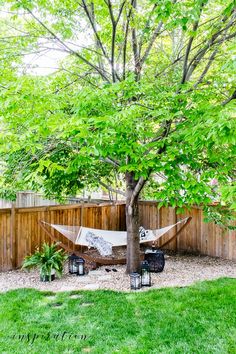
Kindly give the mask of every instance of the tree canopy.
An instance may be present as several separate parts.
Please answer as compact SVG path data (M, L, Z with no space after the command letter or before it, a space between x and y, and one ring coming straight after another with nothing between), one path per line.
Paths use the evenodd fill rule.
M1 120L0 148L3 174L1 180L2 194L12 196L17 190L25 188L43 189L45 193L61 196L75 193L85 186L105 186L126 195L127 215L134 217L134 207L141 193L162 201L161 204L181 207L196 204L207 205L215 199L235 210L236 140L235 106L236 90L236 44L235 40L236 8L235 1L208 0L159 0L98 0L64 1L24 0L2 2L2 35L0 42L2 57L0 66L1 74L0 86ZM43 56L56 52L65 54L52 73L45 75L35 74L34 68L25 59L28 55Z

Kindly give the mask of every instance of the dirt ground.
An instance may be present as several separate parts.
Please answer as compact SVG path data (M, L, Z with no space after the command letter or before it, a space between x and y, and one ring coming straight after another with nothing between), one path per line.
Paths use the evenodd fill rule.
M4 292L12 289L23 288L33 288L46 291L51 291L56 292L61 291L84 290L110 289L120 291L130 291L130 278L125 272L125 266L104 266L90 272L86 275L82 276L78 276L69 274L67 266L61 279L56 279L51 282L40 282L38 271L27 272L22 270L9 271L0 273L0 292ZM139 291L144 291L149 289L166 287L185 286L192 284L198 281L209 280L225 277L236 278L236 262L203 256L177 255L165 255L165 267L162 273L151 273L152 284L151 288L143 288Z

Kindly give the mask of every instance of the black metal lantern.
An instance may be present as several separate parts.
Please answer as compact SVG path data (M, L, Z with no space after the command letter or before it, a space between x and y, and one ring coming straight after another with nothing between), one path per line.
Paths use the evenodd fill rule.
M150 267L147 261L143 261L141 264L141 286L149 286L150 288L151 284L151 280Z
M76 256L78 255L73 254L69 256L69 273L71 274L84 275L85 273L85 269L84 264L85 262L83 258Z
M164 268L165 264L165 262L164 253L161 251L154 248L151 249L146 251L145 254L145 259L148 263L150 267L150 272L162 272Z
M130 274L130 284L131 290L137 290L141 288L141 278L139 273L134 272Z

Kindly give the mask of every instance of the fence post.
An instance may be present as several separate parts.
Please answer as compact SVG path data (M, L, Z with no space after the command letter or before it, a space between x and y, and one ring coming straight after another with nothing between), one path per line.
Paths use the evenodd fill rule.
M12 267L13 269L17 267L17 254L16 249L17 245L16 240L16 215L15 202L12 202L11 211L11 221L10 234L11 240L10 238L11 248L11 259Z

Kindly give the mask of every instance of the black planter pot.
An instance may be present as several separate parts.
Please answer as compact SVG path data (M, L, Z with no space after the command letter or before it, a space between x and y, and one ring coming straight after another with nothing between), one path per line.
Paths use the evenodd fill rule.
M43 282L49 282L50 280L50 276L48 275L40 275L40 280ZM51 281L55 280L55 274L52 274L51 277Z

